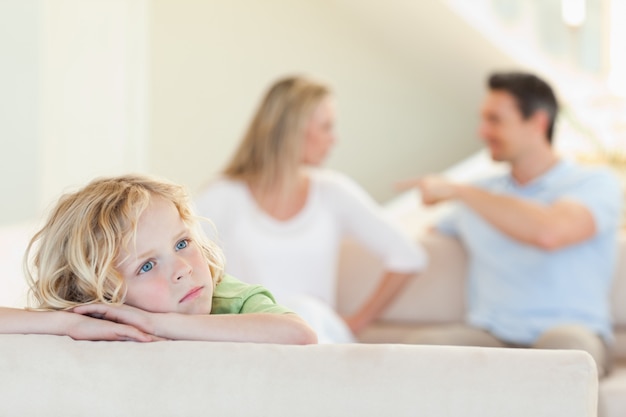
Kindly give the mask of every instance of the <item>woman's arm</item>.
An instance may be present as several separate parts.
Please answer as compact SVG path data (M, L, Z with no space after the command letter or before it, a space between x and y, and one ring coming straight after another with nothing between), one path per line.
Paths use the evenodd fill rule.
M66 335L78 340L127 340L147 342L157 339L131 326L98 319L66 311L33 311L0 307L0 333L7 334L37 334Z
M376 289L355 314L344 318L347 324L353 333L357 334L361 331L382 313L391 303L415 274L407 273L386 272Z
M317 337L314 331L298 316L292 313L282 314L263 313L191 315L175 313L152 313L129 306L114 306L102 304L91 304L74 308L74 311L81 314L90 314L118 323L125 323L161 338L180 340L193 340L293 344L312 344L317 342Z
M384 265L385 270L376 288L356 312L356 313L344 319L352 331L357 334L384 311L402 290L410 279L426 268L428 257L423 247L412 239L386 216L381 206L377 203L357 184L345 176L337 176L330 189L333 194L332 202L334 209L340 216L340 222L345 233L380 258Z

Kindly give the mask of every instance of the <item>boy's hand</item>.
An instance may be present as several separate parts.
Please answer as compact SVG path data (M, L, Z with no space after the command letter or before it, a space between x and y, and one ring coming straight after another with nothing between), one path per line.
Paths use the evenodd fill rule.
M127 341L148 342L157 340L155 337L140 330L133 326L106 320L102 320L79 314L68 312L70 315L66 325L66 334L76 340L90 340Z
M104 322L114 323L123 326L131 327L144 334L148 335L152 341L165 339L154 335L153 313L134 307L126 305L113 305L98 303L78 306L72 309L73 312Z

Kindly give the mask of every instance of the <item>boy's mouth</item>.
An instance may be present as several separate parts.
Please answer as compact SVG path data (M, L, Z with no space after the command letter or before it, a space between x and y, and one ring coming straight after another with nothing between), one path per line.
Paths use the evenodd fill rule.
M182 297L179 301L179 303L185 302L195 298L201 294L204 289L204 286L199 286L193 288Z

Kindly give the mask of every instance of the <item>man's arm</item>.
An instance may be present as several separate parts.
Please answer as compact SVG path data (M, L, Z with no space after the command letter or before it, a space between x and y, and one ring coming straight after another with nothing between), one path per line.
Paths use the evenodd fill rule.
M547 250L553 250L581 242L592 237L596 232L596 225L590 210L575 201L560 200L548 206L509 196L492 193L470 185L462 184L457 184L435 176L429 176L414 182L422 194L424 204L436 204L443 201L458 200L465 204L493 226L514 239Z

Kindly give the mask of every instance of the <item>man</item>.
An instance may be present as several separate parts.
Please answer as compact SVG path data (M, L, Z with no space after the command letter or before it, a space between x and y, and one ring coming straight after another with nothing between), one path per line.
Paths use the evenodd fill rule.
M495 73L487 79L489 89L482 107L480 133L494 161L507 162L511 169L507 174L470 185L453 183L436 176L428 176L416 181L425 204L453 201L458 204L453 211L436 226L436 231L458 237L467 248L470 258L468 282L468 326L442 327L416 333L408 342L415 343L524 347L586 350L595 358L601 376L609 370L610 358L607 348L612 340L609 294L616 258L616 236L619 228L622 199L619 183L608 170L584 168L558 158L551 145L558 105L551 87L535 75L523 73Z

